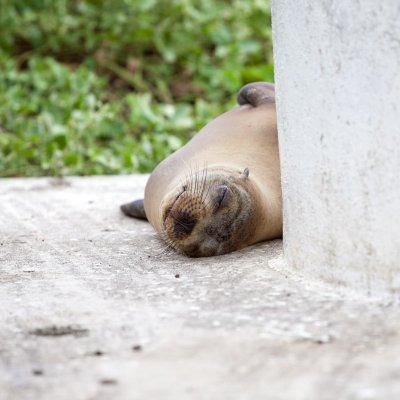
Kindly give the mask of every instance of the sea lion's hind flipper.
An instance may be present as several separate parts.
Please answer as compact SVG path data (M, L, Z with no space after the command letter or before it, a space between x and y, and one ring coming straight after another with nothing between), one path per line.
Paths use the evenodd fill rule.
M120 206L121 211L126 215L130 217L147 220L147 219L144 208L144 199L140 199L124 204Z
M237 96L237 101L239 105L249 104L256 107L262 104L275 102L275 92L274 85L270 83L264 82L254 82L246 85L241 88Z

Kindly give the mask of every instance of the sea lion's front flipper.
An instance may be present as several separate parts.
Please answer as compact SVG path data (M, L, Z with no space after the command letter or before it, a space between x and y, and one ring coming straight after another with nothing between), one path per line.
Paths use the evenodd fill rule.
M264 82L255 82L246 85L241 88L237 96L237 101L239 105L251 104L254 107L256 107L266 103L275 103L275 92L274 85L270 83Z
M120 206L121 211L126 215L130 217L147 220L147 219L144 208L144 199L140 199L124 204Z

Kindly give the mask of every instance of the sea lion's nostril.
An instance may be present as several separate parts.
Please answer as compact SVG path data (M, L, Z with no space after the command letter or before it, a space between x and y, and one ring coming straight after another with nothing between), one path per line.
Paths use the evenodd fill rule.
M176 217L174 217L175 222L174 227L174 232L177 234L190 234L192 231L197 221L193 218L191 214L187 213L181 213Z
M174 227L175 234L176 233L184 233L189 234L191 233L193 229L195 224L194 223L190 223L190 224L179 221L176 221Z

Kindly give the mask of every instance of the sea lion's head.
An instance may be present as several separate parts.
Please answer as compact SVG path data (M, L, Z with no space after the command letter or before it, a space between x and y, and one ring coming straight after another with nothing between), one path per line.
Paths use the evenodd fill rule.
M161 207L161 211L163 227L163 237L170 246L179 252L191 257L198 257L220 255L239 249L247 245L254 232L255 222L255 207L256 197L254 187L249 178L249 172L247 168L241 171L228 171L224 169L205 169L189 176L181 186L164 198Z

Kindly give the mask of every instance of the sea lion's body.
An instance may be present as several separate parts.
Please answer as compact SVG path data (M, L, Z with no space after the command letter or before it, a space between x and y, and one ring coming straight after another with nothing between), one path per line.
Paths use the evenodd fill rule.
M276 238L282 236L282 205L276 115L273 85L264 83L258 83L245 86L239 94L238 99L242 105L223 114L208 124L183 147L160 163L151 175L145 189L144 206L146 216L154 228L178 251L191 256L204 256L222 254L265 240Z

